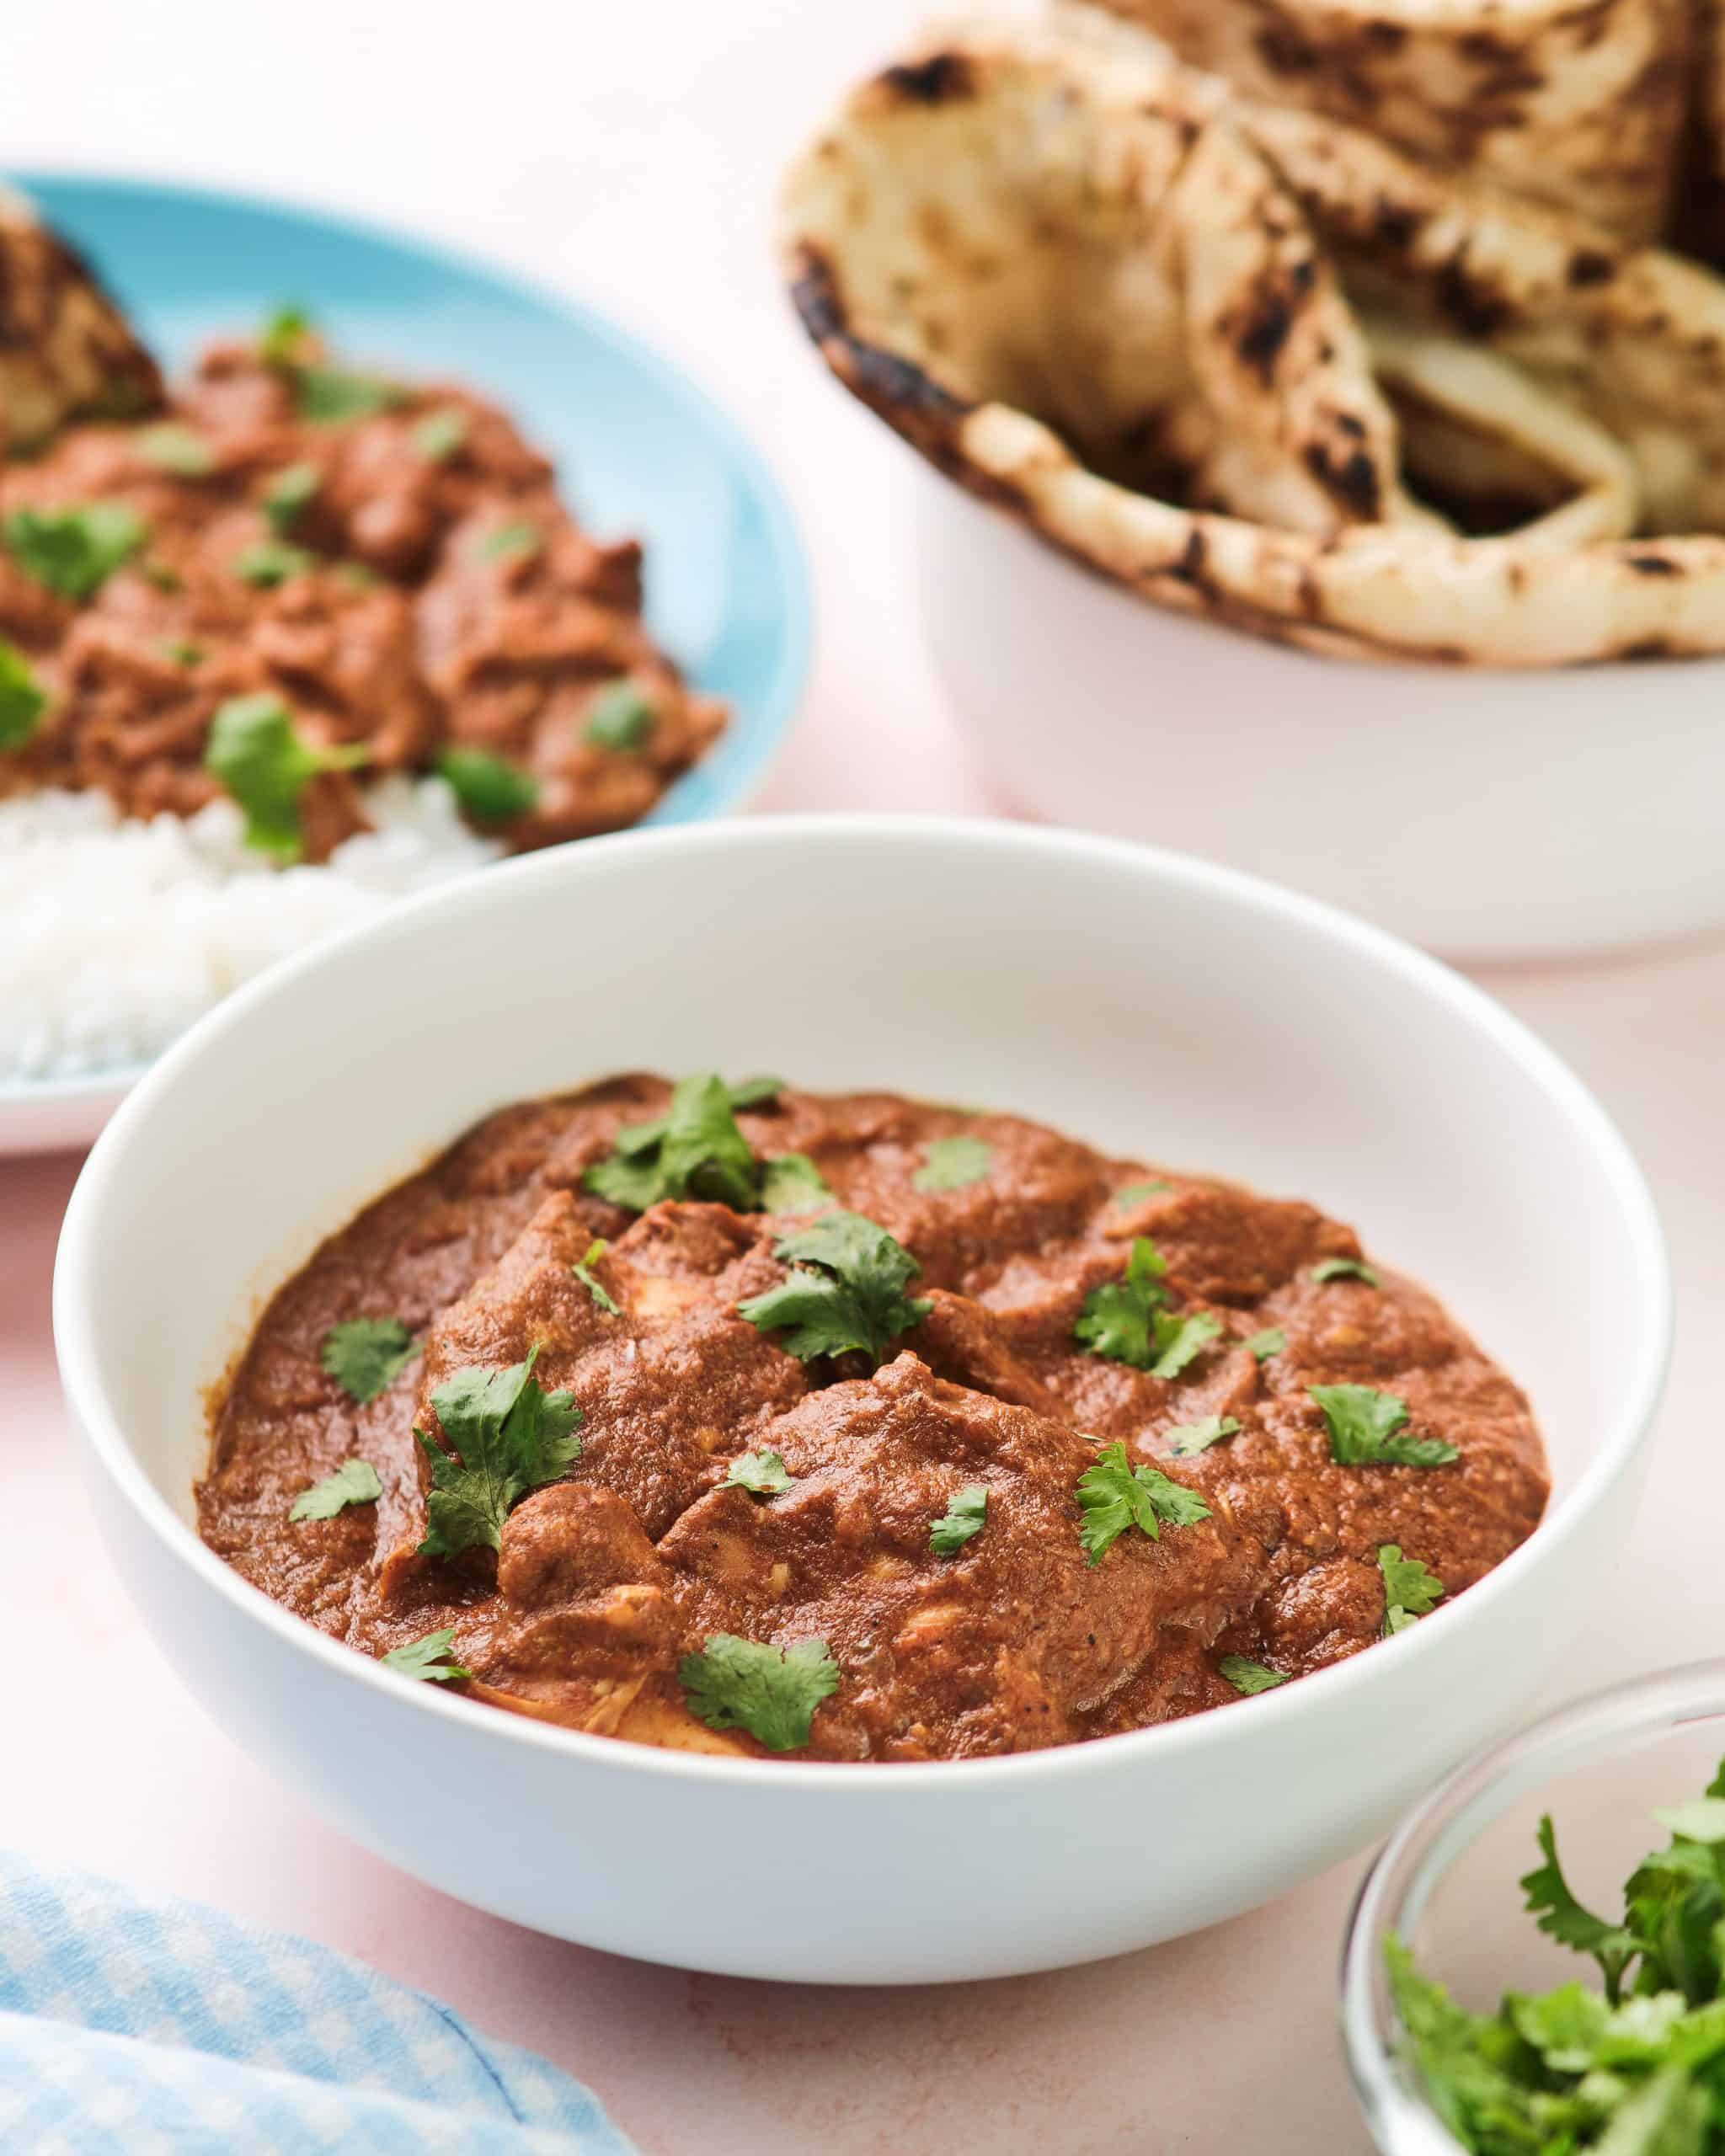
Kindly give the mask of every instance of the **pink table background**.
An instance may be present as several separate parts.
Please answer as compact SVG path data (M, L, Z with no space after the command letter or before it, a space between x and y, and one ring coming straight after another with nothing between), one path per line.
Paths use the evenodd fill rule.
M56 1231L77 1161L0 1163L0 1629L8 1668L0 1842L201 1897L353 1951L585 2076L651 2156L919 2155L962 2142L999 2152L1278 2151L1279 2156L1348 2156L1365 2148L1332 2037L1333 1962L1358 1862L1342 1866L1270 1908L1194 1940L1083 1971L944 1991L828 1993L685 1975L591 1954L499 1924L420 1887L349 1844L248 1761L189 1700L137 1627L89 1524L48 1341L49 1282ZM992 807L922 664L902 577L918 475L824 380L786 321L766 252L770 177L811 114L917 13L913 0L841 11L794 0L633 0L620 10L488 0L483 45L408 0L364 10L309 0L280 18L209 0L179 0L172 40L154 11L88 0L83 8L28 10L8 27L8 149L17 161L132 166L308 194L453 236L577 287L675 349L727 398L774 456L804 520L821 603L821 639L804 720L763 805L980 811ZM1622 963L1499 973L1488 984L1575 1064L1618 1118L1653 1182L1674 1249L1680 1338L1657 1462L1553 1700L1626 1673L1721 1650L1718 1543L1725 1471L1708 1359L1725 1294L1719 1071L1725 1067L1725 942ZM52 1617L53 1655L37 1652L35 1611Z

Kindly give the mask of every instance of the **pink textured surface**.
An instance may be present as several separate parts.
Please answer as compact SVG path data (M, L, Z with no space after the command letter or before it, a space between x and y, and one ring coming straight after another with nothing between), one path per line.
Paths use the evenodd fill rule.
M347 1844L248 1761L190 1700L140 1630L95 1540L51 1362L47 1307L54 1240L75 1161L0 1161L0 1630L8 1663L0 1841L302 1929L448 1998L497 2034L537 2047L595 2084L649 2156L913 2156L969 2145L1013 2156L1150 2150L1348 2156L1366 2148L1333 2041L1333 1967L1357 1862L1199 1939L1085 1970L942 1992L836 1994L686 1976L589 1954L499 1924L426 1891ZM334 0L307 0L288 17L183 0L180 38L164 43L149 11L91 0L83 8L27 10L8 28L9 149L20 160L143 166L314 195L445 232L578 287L691 360L773 454L804 521L817 576L821 638L807 712L766 805L954 810L995 808L939 703L916 644L904 564L917 481L907 458L821 376L785 318L763 236L772 173L838 83L891 46L921 0L838 10L794 0L641 0L607 11L493 0L484 41L443 35L410 0L383 0L360 19ZM1716 1524L1725 1487L1706 1350L1725 1289L1725 1159L1715 1106L1725 1053L1725 944L1593 968L1498 975L1491 984L1594 1084L1641 1155L1664 1213L1679 1278L1680 1346L1649 1491L1566 1671L1565 1692L1719 1648Z

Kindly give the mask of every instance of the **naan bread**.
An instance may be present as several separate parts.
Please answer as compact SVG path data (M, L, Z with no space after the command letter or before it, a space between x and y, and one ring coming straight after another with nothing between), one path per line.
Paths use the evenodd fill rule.
M1162 602L1332 653L1513 665L1725 648L1725 282L1669 254L1626 247L1596 226L1445 174L1317 113L1260 104L1177 63L1156 40L1077 11L1038 29L985 28L949 35L863 85L788 177L782 214L788 270L804 322L841 379L944 470L1092 567Z
M1664 234L1683 147L1693 6L1717 7L1716 0L1103 0L1108 7L1161 35L1181 57L1268 101L1295 104L1375 133L1410 152L1594 220L1630 240L1651 241Z
M151 409L161 402L162 387L156 365L78 257L37 221L28 202L10 190L0 187L0 451L28 450L72 416L131 416Z

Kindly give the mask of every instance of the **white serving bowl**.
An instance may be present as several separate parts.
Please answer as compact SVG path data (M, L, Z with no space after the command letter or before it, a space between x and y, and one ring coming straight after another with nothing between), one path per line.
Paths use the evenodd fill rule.
M1639 662L1541 671L1385 664L1321 657L1163 609L1090 572L935 474L918 475L918 591L930 654L954 707L974 734L985 766L1020 803L1062 824L1169 846L1285 882L1450 956L1476 959L1564 956L1687 934L1725 924L1725 659Z
M1265 1900L1359 1846L1453 1760L1507 1725L1554 1665L1621 1529L1662 1380L1671 1305L1658 1224L1637 1167L1599 1107L1557 1059L1482 993L1401 943L1305 899L1184 857L1022 826L812 818L734 823L601 840L538 856L432 895L278 969L210 1015L138 1085L93 1150L69 1206L55 1281L57 1351L115 1556L161 1644L227 1731L360 1842L445 1891L515 1920L599 1947L712 1971L807 1981L885 1982L985 1977L1104 1956L1185 1932ZM814 1087L875 1086L1023 1110L1108 1146L1311 1196L1359 1226L1372 1249L1428 1279L1530 1389L1551 1446L1557 1491L1546 1524L1489 1578L1399 1638L1277 1693L1159 1729L1017 1757L929 1765L842 1765L690 1757L563 1732L413 1685L316 1632L243 1583L195 1537L190 1488L205 1457L200 1390L223 1372L263 1297L363 1203L495 1106L626 1068L773 1070Z

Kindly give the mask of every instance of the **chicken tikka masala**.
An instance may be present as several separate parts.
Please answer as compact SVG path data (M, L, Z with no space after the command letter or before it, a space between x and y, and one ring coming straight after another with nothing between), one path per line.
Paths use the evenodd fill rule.
M1549 1487L1525 1398L1421 1287L1366 1260L1352 1231L1306 1204L1104 1155L1033 1122L868 1093L828 1097L703 1073L679 1083L633 1075L497 1113L329 1240L270 1304L218 1406L199 1517L206 1541L266 1594L352 1647L483 1702L574 1729L701 1751L839 1760L924 1761L1026 1750L1134 1730L1266 1690L1359 1652L1466 1590L1533 1531Z

